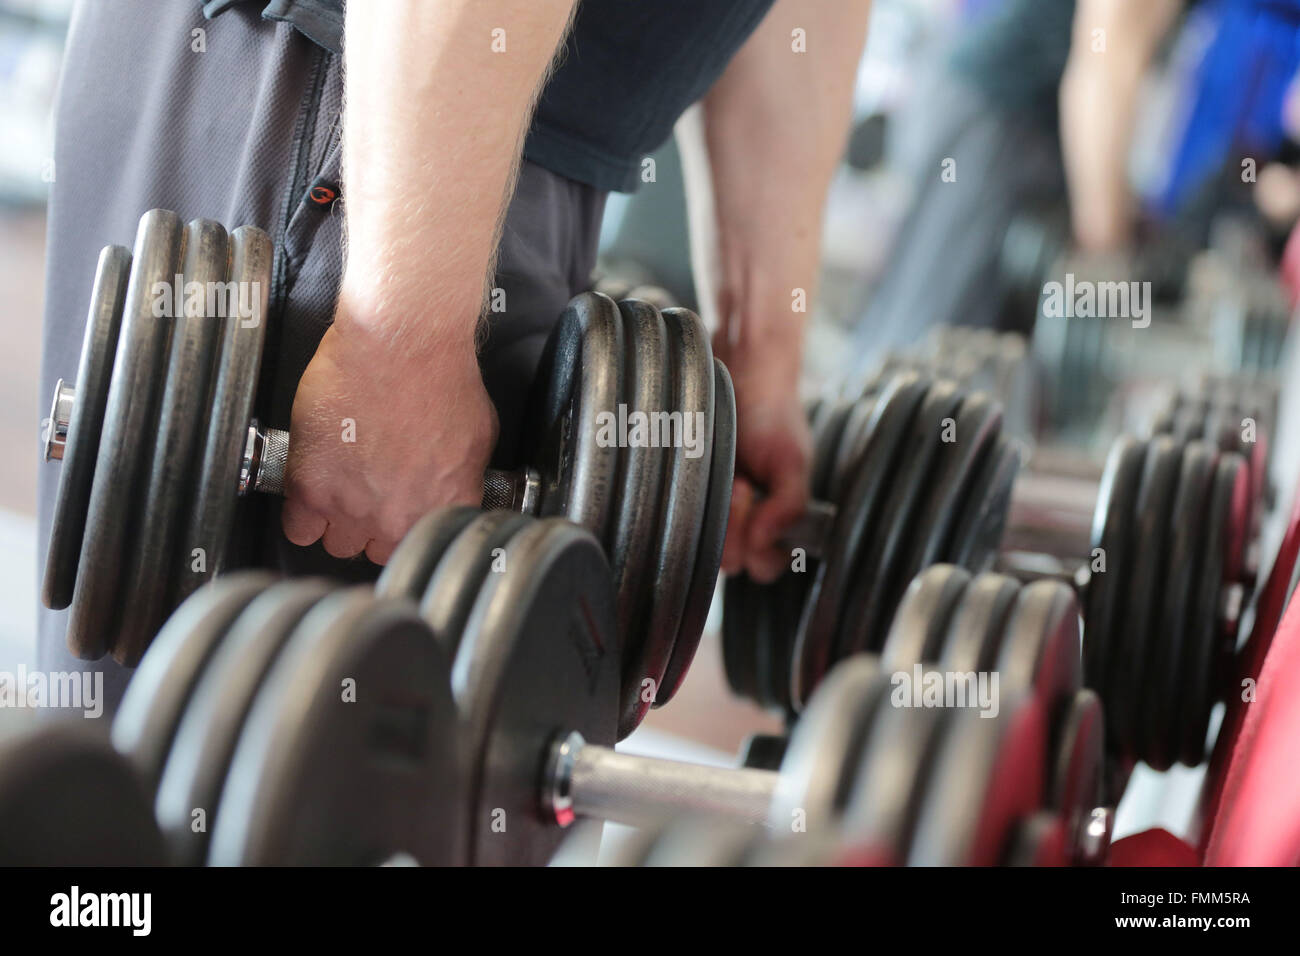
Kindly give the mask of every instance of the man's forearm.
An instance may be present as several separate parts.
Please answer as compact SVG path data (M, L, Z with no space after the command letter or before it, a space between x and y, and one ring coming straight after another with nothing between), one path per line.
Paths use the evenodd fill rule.
M537 94L570 19L575 0L384 0L348 4L345 31L344 189L347 235L347 263L339 319L406 343L462 339L472 342L502 219Z
M1080 0L1077 8L1070 57L1061 87L1062 144L1069 186L1075 239L1084 249L1107 252L1128 242L1133 216L1133 200L1128 180L1128 162L1139 87L1156 49L1181 8L1181 0Z
M843 154L851 117L854 83L865 37L870 4L865 0L779 0L704 101L705 138L710 159L717 224L717 294L720 317L727 340L737 348L768 347L796 352L807 312L796 311L796 290L802 290L810 307L819 271L823 211L830 179Z

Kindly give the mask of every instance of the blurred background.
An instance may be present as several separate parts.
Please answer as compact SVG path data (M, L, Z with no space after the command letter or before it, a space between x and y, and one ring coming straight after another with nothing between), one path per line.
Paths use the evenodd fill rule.
M1277 505L1262 532L1264 572L1296 484L1297 452L1284 438L1290 413L1288 330L1300 287L1300 241L1292 239L1300 208L1300 101L1295 94L1300 52L1300 3L1270 0L875 0L867 52L859 68L853 135L827 205L823 273L806 356L808 395L856 387L874 370L920 363L992 388L1006 401L1012 429L1034 455L1067 455L1096 463L1115 434L1149 426L1171 388L1229 380L1257 395L1259 412L1273 425L1272 480ZM8 322L0 360L1 438L11 451L0 475L0 670L32 659L36 581L34 514L36 468L37 443L45 398L37 394L46 182L51 176L50 118L70 0L0 0L0 280ZM687 229L686 126L657 156L657 180L632 197L614 196L608 204L597 281L612 292L651 287L665 298L697 308ZM730 694L724 678L715 620L684 691L628 742L632 749L728 763L747 733L780 728L781 720ZM1150 282L1152 324L1080 322L1044 307L1044 288L1065 275ZM1160 821L1176 831L1191 808L1198 772L1178 768L1140 780L1127 792L1116 835Z

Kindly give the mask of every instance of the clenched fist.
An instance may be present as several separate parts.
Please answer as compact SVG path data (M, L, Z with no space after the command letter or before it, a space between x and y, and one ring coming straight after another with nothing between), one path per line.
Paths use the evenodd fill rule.
M406 531L427 511L450 504L480 504L483 475L497 438L497 415L483 384L474 347L472 318L462 334L401 334L384 325L351 321L349 298L345 292L334 324L325 334L297 389L292 410L290 447L282 522L286 538L303 547L320 539L329 554L344 558L364 553L373 563L384 564Z

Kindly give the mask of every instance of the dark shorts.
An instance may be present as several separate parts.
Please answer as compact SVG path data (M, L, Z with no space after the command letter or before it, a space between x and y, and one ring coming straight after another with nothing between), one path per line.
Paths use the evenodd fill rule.
M248 223L268 230L277 245L266 356L268 425L287 428L296 385L333 316L342 264L342 207L317 205L307 196L313 183L339 181L342 86L341 61L286 25L271 23L238 8L208 22L196 4L143 0L118 5L84 0L75 5L56 114L54 182L51 187L41 390L43 406L59 377L73 381L98 249L109 243L131 245L140 214L153 207L172 208L185 219L207 217L232 227ZM494 286L505 290L505 311L491 315L489 337L480 359L487 388L498 408L503 436L493 460L499 465L514 465L526 395L547 333L569 298L589 285L605 194L525 162L505 222ZM258 518L265 538L256 562L296 572L323 572L355 580L374 576L375 568L363 560L337 562L319 548L297 549L282 538L276 504L269 501ZM39 609L38 664L45 670L103 669L108 699L115 704L130 674L111 661L79 662L66 651L64 613ZM42 569L59 466L42 466L39 484L39 534Z

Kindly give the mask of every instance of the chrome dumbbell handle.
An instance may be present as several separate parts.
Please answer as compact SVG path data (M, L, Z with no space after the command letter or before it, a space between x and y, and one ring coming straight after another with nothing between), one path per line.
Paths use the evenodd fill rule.
M240 466L237 491L241 495L256 492L272 495L282 495L291 433L282 429L261 428L255 419L250 423ZM489 468L485 474L482 507L487 510L504 509L529 514L537 513L540 502L541 479L539 473L531 468L512 472ZM75 403L76 388L59 379L55 386L49 422L44 441L44 457L46 461L62 459Z
M639 826L653 825L677 814L708 814L756 825L767 825L779 773L765 769L715 767L620 753L608 747L586 744L580 734L572 733L554 743L544 779L542 797L543 813L564 827L581 817Z

